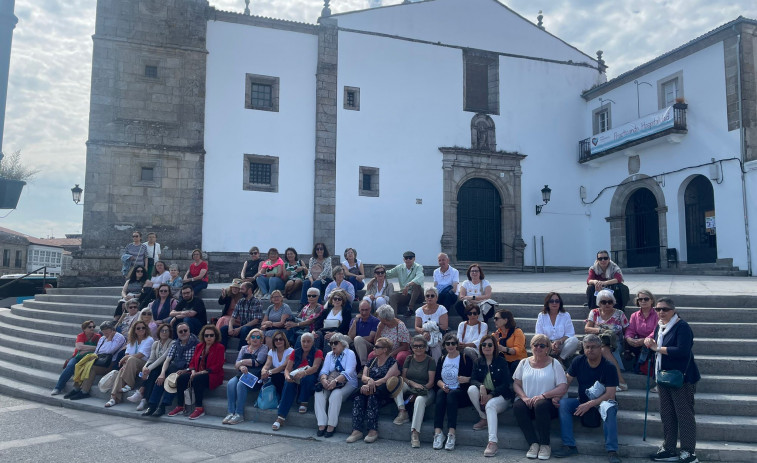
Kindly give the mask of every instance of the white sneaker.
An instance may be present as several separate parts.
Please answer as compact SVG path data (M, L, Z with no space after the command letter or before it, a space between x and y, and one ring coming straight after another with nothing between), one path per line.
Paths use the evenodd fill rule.
M540 460L549 460L551 455L551 447L548 445L542 445L539 447L538 458Z
M50 395L53 396L61 394L61 390L60 390L56 388L52 390Z
M448 434L445 446L445 450L449 451L454 450L455 446L455 442L456 438L455 434Z
M144 399L143 398L143 397L139 390L137 390L137 391L127 398L128 401L133 403L137 403Z
M141 411L147 408L147 399L141 399L141 400L139 403L139 404L136 409L137 411Z
M233 418L234 414L235 413L230 413L222 420L222 424L228 424L231 419Z
M434 435L433 445L433 449L438 450L438 449L442 449L444 442L445 437L443 433L439 433Z
M532 459L536 459L538 455L540 446L538 443L532 443L526 455L527 458Z
M125 385L125 386L121 388L121 392L126 393L130 392L132 389L129 385Z

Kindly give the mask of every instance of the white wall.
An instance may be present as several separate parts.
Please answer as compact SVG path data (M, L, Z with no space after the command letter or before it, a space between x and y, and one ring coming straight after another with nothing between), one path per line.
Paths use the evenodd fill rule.
M291 245L301 252L311 252L313 240L313 194L315 131L315 78L317 59L317 36L313 35L209 20L207 34L208 59L207 64L205 137L205 171L203 225L203 248L208 251L245 251L254 244L263 249L274 246L282 250ZM243 191L243 154L279 156L279 193ZM245 73L280 77L279 112L273 112L245 109Z
M638 81L652 84L639 86L639 103L641 116L658 110L657 82L679 71L683 71L683 92L688 105L687 114L688 133L682 136L680 143L646 143L633 148L640 157L640 173L651 177L684 168L681 172L665 174L662 186L667 208L668 247L678 249L681 261L686 259L685 224L683 206L683 189L692 175L699 174L710 177L710 166L687 168L710 162L712 158L719 159L739 157L739 135L737 130L729 132L727 127L723 45L718 43L640 77ZM732 258L735 265L746 270L746 252L740 172L737 161L723 162L723 180L721 184L713 183L717 228L718 258ZM588 200L593 199L604 187L618 184L628 177L628 157L622 153L614 153L602 158L599 167L584 166L584 181L588 191ZM615 101L611 108L612 127L637 119L636 83L631 82L606 93L601 97ZM590 207L593 228L601 230L599 241L609 247L609 228L603 218L609 215L611 201L616 189L610 188ZM584 113L584 130L580 139L591 135L592 111L601 105L596 97L587 103Z

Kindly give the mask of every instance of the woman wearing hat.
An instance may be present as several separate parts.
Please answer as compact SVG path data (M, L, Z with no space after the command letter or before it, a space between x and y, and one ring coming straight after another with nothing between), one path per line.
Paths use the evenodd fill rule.
M367 443L374 443L378 438L378 426L379 400L393 398L401 391L402 383L397 377L400 373L395 359L389 355L393 346L392 341L384 337L380 337L376 341L374 347L375 357L363 368L362 379L362 385L359 390L359 394L354 399L352 414L352 423L353 431L345 442L352 443L364 438L363 429L369 432L363 440Z
M218 304L224 307L222 315L217 321L216 326L219 330L224 326L227 326L238 301L240 300L242 296L240 292L241 284L241 279L234 279L230 286L227 288L222 289L221 293L218 300Z
M468 386L470 382L473 369L473 361L460 352L458 338L455 333L449 332L443 337L443 345L446 352L437 362L435 379L438 390L435 400L434 433L433 448L439 450L443 445L446 450L451 450L455 448L458 408L470 405L470 400L467 394ZM446 443L444 443L444 435L442 431L445 415L447 416L448 432Z
M206 391L213 390L222 384L224 374L223 367L225 356L225 349L221 341L219 330L213 325L205 325L199 332L200 343L196 347L188 370L184 370L184 374L180 375L177 380L177 407L167 415L173 416L184 412L184 392L188 387L192 387L195 398L195 409L188 418L194 420L205 415L203 400Z

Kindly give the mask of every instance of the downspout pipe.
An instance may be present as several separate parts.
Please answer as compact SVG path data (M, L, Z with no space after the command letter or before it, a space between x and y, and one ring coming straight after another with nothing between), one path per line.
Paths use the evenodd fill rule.
M742 168L741 166L742 199L744 218L745 233L747 260L747 269L749 277L753 275L750 233L749 226L749 216L747 202L746 173L743 166L746 161L746 146L742 100L741 68L742 54L742 49L741 34L738 30L737 39L737 58L736 62L737 70L737 96L739 119L740 153ZM734 25L734 31L736 29L736 25Z

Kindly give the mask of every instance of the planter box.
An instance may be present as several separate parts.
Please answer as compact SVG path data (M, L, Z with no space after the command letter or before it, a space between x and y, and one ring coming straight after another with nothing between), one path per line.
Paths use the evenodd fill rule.
M26 182L19 180L15 180L0 178L0 209L16 209L18 201L23 188Z

